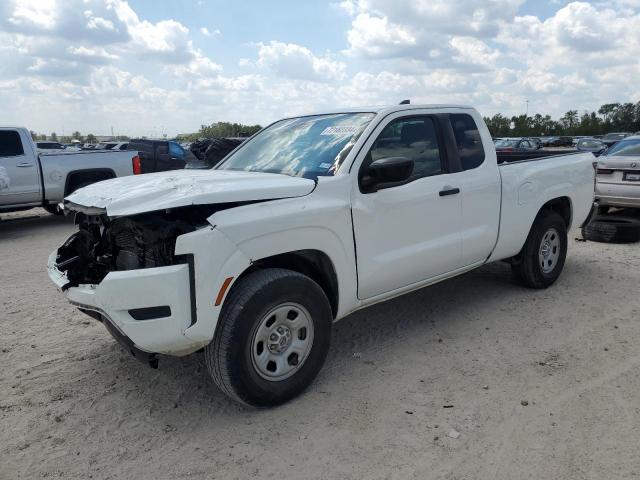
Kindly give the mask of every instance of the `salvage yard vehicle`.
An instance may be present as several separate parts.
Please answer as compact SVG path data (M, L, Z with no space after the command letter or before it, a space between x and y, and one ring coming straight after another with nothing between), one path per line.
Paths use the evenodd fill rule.
M65 196L84 186L107 179L133 174L136 152L128 151L117 152L105 151L89 152L57 150L61 153L39 153L27 129L19 127L0 127L0 212L19 211L41 206L51 213L58 214L62 213L58 206Z
M140 173L151 173L171 170L184 169L188 158L193 155L189 151L184 149L178 142L174 141L147 139L131 139L128 144L128 149L137 151L140 159Z
M591 152L512 162L501 160L497 155L489 132L477 110L464 106L402 105L373 109L345 110L278 120L241 145L212 170L185 170L111 180L79 190L65 199L65 209L75 213L79 230L48 257L48 276L77 308L97 319L137 357L157 367L158 354L183 356L203 349L210 375L223 392L239 402L260 407L280 404L300 394L317 375L327 355L333 322L355 311L502 259L510 264L516 277L526 286L539 289L552 285L562 272L567 251L567 230L584 223L592 210L595 174Z
M601 208L603 210L613 207L640 208L640 136L629 136L618 142L598 158L596 194Z

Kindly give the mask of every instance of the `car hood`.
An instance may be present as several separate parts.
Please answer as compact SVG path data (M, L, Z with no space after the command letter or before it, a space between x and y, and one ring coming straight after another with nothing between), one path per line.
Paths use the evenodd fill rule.
M598 157L598 166L602 168L616 169L635 170L640 170L640 155L636 155L630 156L626 155L622 155L618 156L615 155L611 156L602 156Z
M104 210L111 217L130 215L191 205L199 205L276 199L303 196L312 192L315 187L315 181L308 179L277 174L226 170L175 170L171 171L122 177L99 182L80 189L65 198L65 207L78 211Z

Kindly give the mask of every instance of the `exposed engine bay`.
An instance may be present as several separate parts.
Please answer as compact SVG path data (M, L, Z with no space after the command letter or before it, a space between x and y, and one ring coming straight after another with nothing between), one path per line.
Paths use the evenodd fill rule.
M66 274L69 282L64 289L82 284L99 284L109 272L166 266L184 262L175 255L175 245L177 237L208 224L206 219L217 211L240 205L235 203L206 206L182 207L165 211L153 212L127 217L109 218L106 214L92 215L76 212L75 222L79 228L57 251L57 268Z

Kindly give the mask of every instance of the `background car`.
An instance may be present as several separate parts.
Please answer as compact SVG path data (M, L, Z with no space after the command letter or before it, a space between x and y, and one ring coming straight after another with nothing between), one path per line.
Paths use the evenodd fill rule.
M545 146L552 147L569 147L573 146L573 141L572 137L566 136L558 136L548 140Z
M129 142L106 142L101 144L101 148L107 150L128 150L128 148Z
M598 160L596 195L602 208L613 207L640 208L640 136L630 136L618 142L607 150Z
M512 152L531 151L536 150L539 148L538 144L534 142L529 139L519 138L512 138L508 139L504 139L500 140L495 143L495 147L497 151L507 152L511 151Z
M605 144L600 140L595 138L581 138L577 140L576 146L577 150L581 151L585 151L594 153L594 155L599 156L607 148Z
M67 148L59 142L45 141L40 141L36 143L36 147L38 151L43 153L50 152L58 152Z
M631 133L626 132L623 132L619 133L609 133L603 136L601 140L605 143L605 145L609 147L616 143L617 142L631 135Z

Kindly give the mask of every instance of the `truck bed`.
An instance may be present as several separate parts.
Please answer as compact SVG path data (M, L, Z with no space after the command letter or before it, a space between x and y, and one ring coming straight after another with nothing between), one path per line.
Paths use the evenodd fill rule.
M542 159L554 156L566 155L582 153L575 149L541 149L539 150L523 152L503 151L496 150L498 164Z

